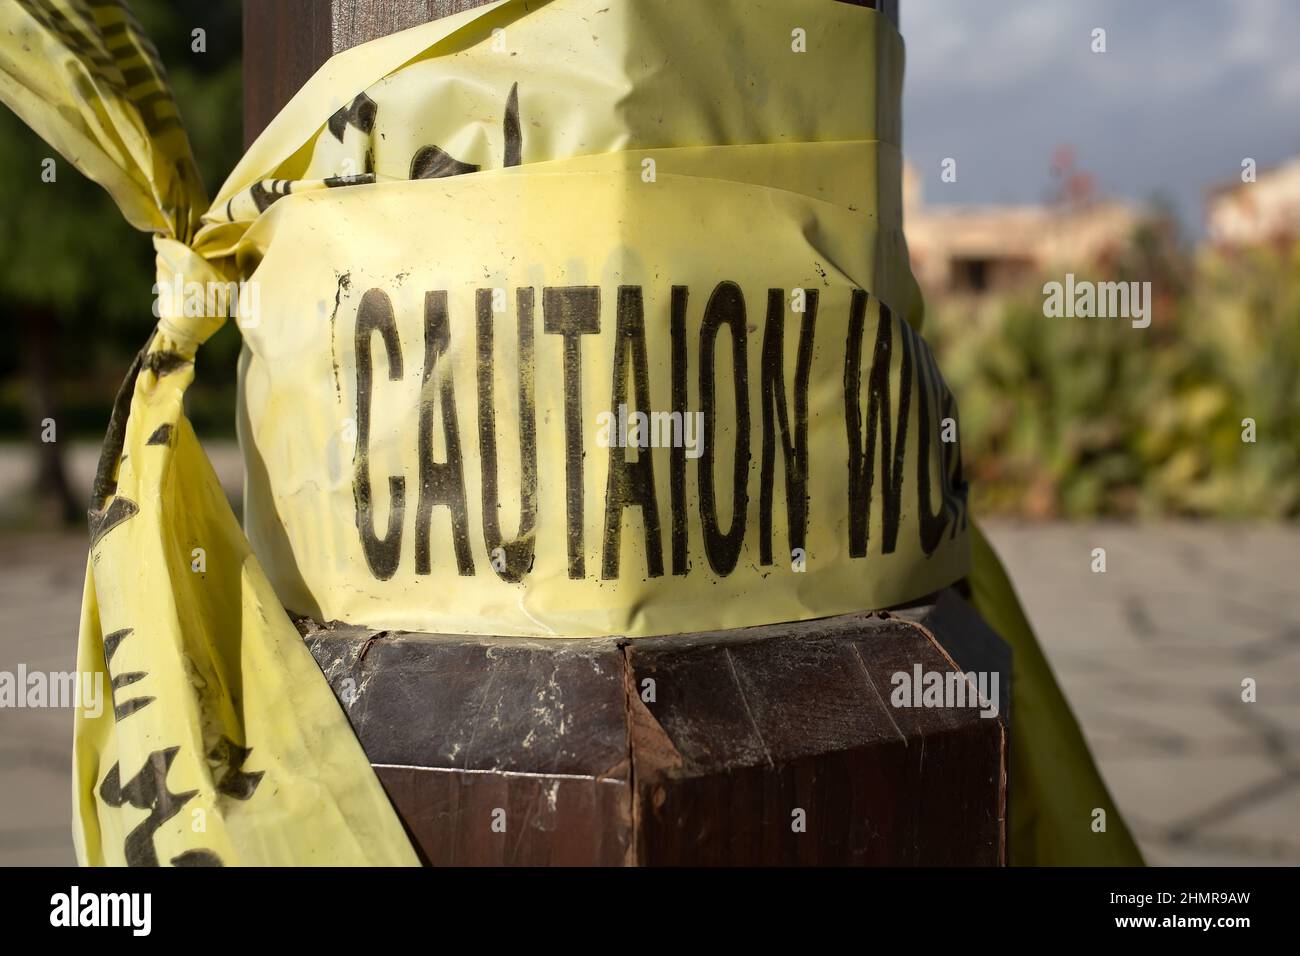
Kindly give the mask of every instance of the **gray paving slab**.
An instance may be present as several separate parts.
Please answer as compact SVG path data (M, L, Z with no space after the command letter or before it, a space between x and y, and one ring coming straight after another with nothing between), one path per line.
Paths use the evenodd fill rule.
M1297 781L1300 745L1300 526L1181 522L1142 524L1102 523L1030 525L992 521L985 529L1007 566L1029 616L1120 807L1130 821L1150 863L1190 865L1300 864L1300 786ZM1107 570L1101 575L1090 570L1092 548L1106 548ZM1242 701L1242 680L1256 681L1256 702Z

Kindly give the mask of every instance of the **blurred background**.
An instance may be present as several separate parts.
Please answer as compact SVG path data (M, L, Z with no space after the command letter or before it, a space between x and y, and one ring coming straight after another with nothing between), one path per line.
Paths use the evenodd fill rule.
M901 21L909 55L904 106L905 228L928 308L924 331L960 404L963 455L977 513L1000 551L1118 802L1152 864L1300 864L1300 352L1300 5L1283 0L989 0L901 0ZM152 324L153 251L100 190L57 157L57 186L39 184L41 161L55 154L6 110L0 116L0 337L0 518L0 670L72 670L86 551L84 506L114 391ZM237 2L130 0L165 62L211 195L241 153L240 22ZM69 786L71 714L66 711L0 711L0 864L72 863ZM202 350L187 409L237 507L242 468L233 435L237 330L227 326ZM1077 278L1152 283L1153 323L1043 317L1043 282ZM1107 549L1107 573L1090 570L1095 547ZM1258 681L1258 701L1242 702L1244 679ZM1242 441L1243 418L1256 421L1256 441ZM194 28L206 29L206 50L192 50ZM42 441L45 420L55 421L57 441Z

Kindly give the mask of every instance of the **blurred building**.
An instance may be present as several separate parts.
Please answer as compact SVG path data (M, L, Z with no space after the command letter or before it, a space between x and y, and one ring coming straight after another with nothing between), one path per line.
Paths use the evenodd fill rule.
M1237 247L1300 239L1300 156L1278 167L1258 171L1255 182L1235 180L1211 189L1207 201L1207 233L1211 243L1219 247Z
M1012 289L1048 273L1104 267L1128 243L1142 217L1139 209L1124 203L1081 197L1058 203L1035 205L928 205L924 202L920 180L909 163L903 175L904 225L913 272L928 294L988 294Z

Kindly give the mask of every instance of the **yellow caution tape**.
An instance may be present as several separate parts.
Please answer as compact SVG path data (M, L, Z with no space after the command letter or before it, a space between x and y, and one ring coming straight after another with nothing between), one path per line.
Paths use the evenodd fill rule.
M116 0L21 0L0 12L0 97L115 198L133 224L156 233L159 324L118 402L95 492L79 665L112 678L114 712L78 720L75 787L80 859L96 863L411 863L415 858L339 708L284 610L382 628L540 636L651 635L804 619L910 601L967 575L971 564L955 405L919 332L922 309L902 238L898 107L903 55L897 30L870 9L824 0L505 1L374 41L331 59L261 135L209 207L152 47ZM239 427L246 465L245 540L180 407L198 346L230 315L242 330Z
M901 602L953 582L969 568L955 406L916 327L921 309L902 241L897 107L903 56L898 32L872 11L842 3L712 2L708 4L555 2L538 9L511 3L388 38L389 58L363 47L337 57L309 83L255 145L214 202L196 247L255 265L257 314L244 320L240 433L247 460L246 530L285 606L307 616L426 631L535 636L649 635L804 619Z

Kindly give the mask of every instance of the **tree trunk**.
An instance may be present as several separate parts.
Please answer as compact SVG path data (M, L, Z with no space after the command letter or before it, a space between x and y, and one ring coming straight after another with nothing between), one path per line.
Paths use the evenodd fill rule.
M22 341L28 384L26 395L31 440L35 443L36 468L32 490L42 517L64 524L74 524L84 517L84 502L77 501L68 479L63 444L59 439L57 404L59 322L57 312L49 307L24 307L19 315L24 331Z

